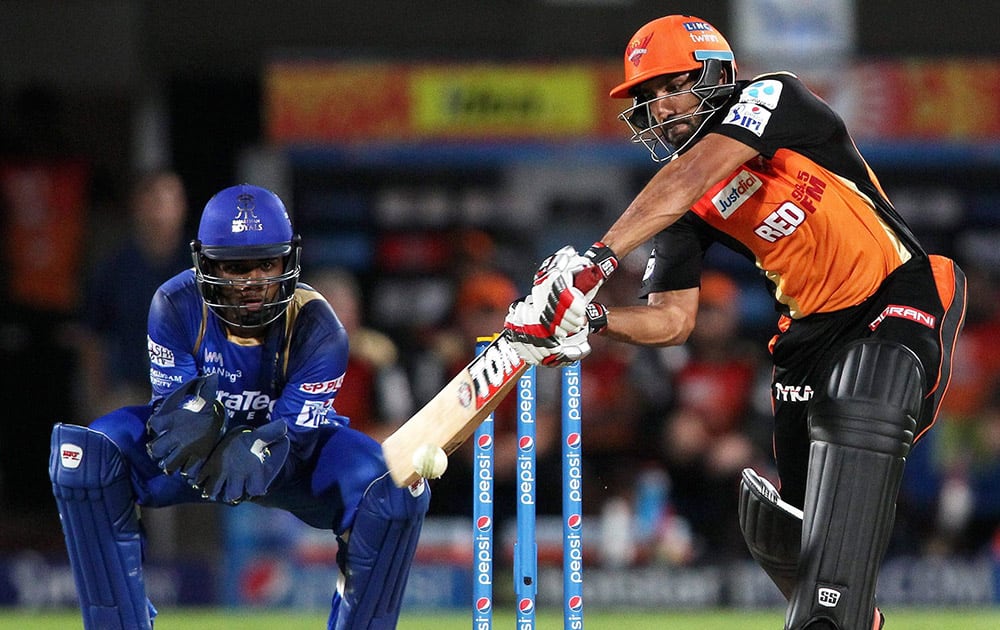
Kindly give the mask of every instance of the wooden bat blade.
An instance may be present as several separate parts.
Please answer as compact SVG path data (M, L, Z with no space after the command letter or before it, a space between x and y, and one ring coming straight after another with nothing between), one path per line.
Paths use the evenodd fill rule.
M468 439L511 390L527 366L511 345L505 333L501 334L452 379L438 394L386 439L382 443L383 453L394 483L399 487L407 487L421 478L414 468L413 453L426 443L438 446L449 455Z

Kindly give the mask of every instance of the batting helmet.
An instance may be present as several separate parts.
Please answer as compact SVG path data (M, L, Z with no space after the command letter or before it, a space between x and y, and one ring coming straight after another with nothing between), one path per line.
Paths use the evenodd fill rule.
M727 97L732 94L735 86L736 66L734 55L726 39L708 22L694 16L672 15L653 20L641 27L630 40L624 52L624 81L610 91L612 98L634 98L633 106L622 112L619 116L633 132L632 141L645 144L656 162L668 160L685 148L695 139L710 114L718 110ZM666 120L656 120L648 106L656 100L640 94L636 88L645 82L660 76L691 72L692 86L688 92L695 94L701 101L699 107L693 112ZM679 146L674 146L665 140L664 128L681 120L699 118L697 131Z

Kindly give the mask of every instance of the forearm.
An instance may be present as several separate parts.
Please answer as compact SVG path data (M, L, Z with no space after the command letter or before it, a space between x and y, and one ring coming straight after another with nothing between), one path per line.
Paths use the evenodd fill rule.
M610 307L608 313L608 326L600 333L616 341L638 345L659 346L671 346L683 344L687 339L693 326L693 322L681 307L670 306L651 308L647 306L632 306L628 307Z
M645 186L608 230L601 239L619 258L623 258L637 247L680 218L696 201L707 184L686 180L693 175L684 160L676 160L663 167Z

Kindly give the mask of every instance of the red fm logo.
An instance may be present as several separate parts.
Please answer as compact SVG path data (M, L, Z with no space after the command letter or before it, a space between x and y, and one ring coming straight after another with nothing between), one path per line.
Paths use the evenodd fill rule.
M827 186L826 182L818 177L804 170L797 173L796 178L798 182L790 195L795 202L785 202L776 210L770 214L755 228L754 233L766 241L772 243L793 233L805 220L809 214L816 211L816 205L821 201Z
M779 208L768 215L754 230L754 234L769 243L773 243L780 239L790 235L806 220L807 212L790 202L785 202Z

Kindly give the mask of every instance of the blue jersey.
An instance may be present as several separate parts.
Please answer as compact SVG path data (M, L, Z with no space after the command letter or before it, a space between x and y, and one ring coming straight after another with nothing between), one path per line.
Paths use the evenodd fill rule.
M348 337L345 329L324 297L307 285L299 284L284 317L270 326L263 341L232 336L223 323L206 307L197 286L193 269L188 269L165 282L154 295L149 313L147 342L154 404L182 384L199 375L216 373L220 376L218 396L227 410L227 429L240 425L255 427L280 418L289 425L293 448L304 458L310 450L311 434L317 427L333 424L347 425L349 420L335 411L334 400L344 381L348 358Z

